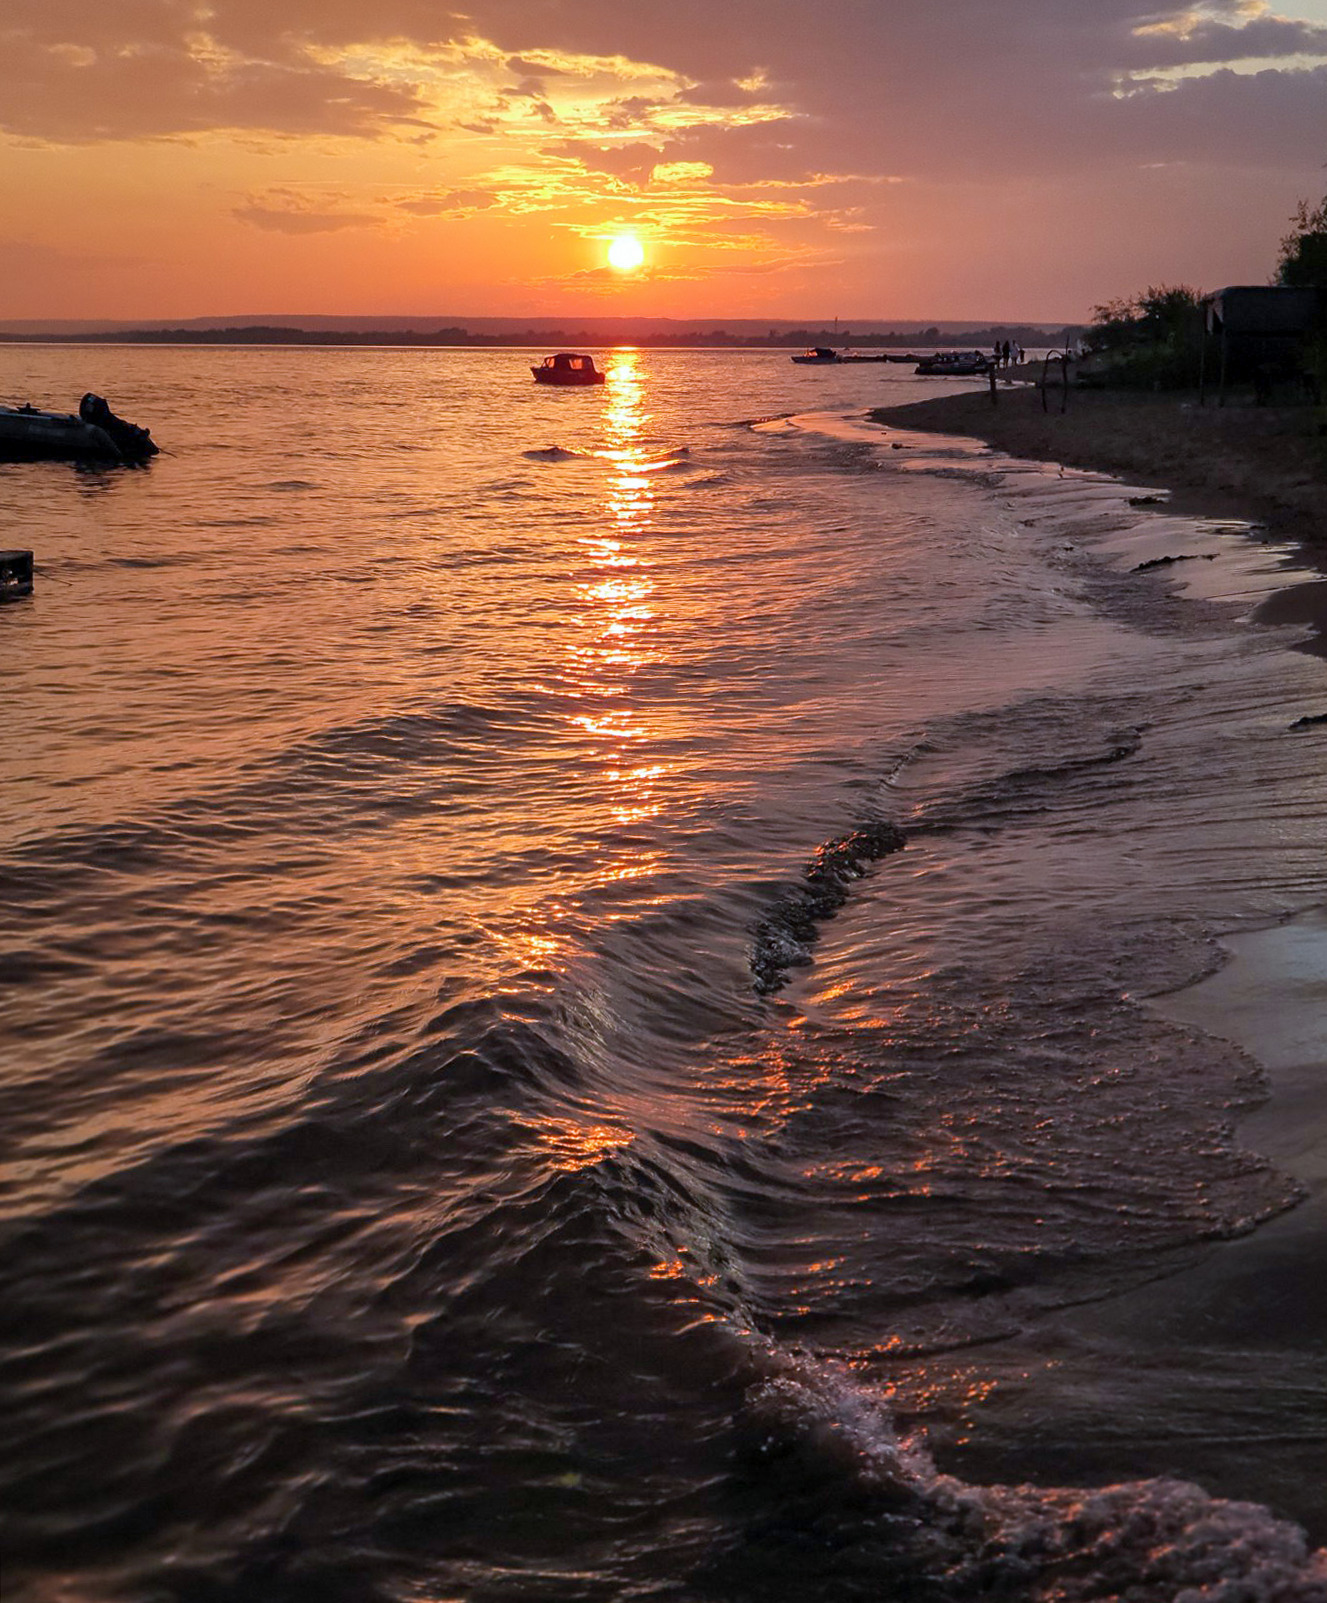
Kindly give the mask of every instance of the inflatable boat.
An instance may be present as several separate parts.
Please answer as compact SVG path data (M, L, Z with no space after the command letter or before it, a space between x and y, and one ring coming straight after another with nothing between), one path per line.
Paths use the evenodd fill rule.
M126 464L142 463L159 452L148 430L116 416L102 397L89 393L82 398L77 416L41 410L28 403L20 407L0 407L0 461L68 460Z

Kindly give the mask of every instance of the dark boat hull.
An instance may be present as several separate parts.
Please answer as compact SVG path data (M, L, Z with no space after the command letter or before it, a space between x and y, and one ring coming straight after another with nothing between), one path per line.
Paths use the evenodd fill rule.
M591 374L556 372L535 367L531 369L537 383L557 386L584 387L605 383L606 376L602 371Z
M117 445L103 429L74 416L16 409L0 408L0 461L77 460L120 462L124 459Z
M961 376L966 377L983 375L988 372L991 366L990 360L979 354L968 357L947 359L925 358L918 362L915 371L918 375L929 376Z
M65 460L112 464L141 463L159 452L148 431L116 416L101 397L89 394L82 399L79 415L53 413L27 405L20 407L0 407L0 461Z

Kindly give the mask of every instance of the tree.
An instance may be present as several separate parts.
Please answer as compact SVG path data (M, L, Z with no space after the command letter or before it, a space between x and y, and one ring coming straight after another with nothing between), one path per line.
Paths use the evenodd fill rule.
M1131 298L1116 300L1094 308L1089 340L1095 349L1112 349L1164 343L1183 339L1198 313L1200 298L1199 292L1188 286L1164 286L1153 286Z
M1306 201L1301 201L1291 220L1294 228L1282 240L1276 280L1278 284L1292 287L1327 286L1327 195L1312 209Z
M1327 196L1314 208L1302 200L1291 220L1294 228L1282 239L1276 279L1280 285L1299 288L1316 287L1319 291L1317 320L1304 343L1303 362L1322 395L1327 395Z
M1180 389L1197 383L1203 325L1200 293L1190 286L1152 286L1134 297L1112 301L1094 308L1093 320L1086 337L1087 350L1107 359L1100 376L1115 385Z

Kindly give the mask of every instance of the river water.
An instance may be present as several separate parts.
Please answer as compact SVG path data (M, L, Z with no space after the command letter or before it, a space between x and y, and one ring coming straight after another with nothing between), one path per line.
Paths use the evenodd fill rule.
M1151 1297L1288 1215L1305 1187L1236 1128L1267 1092L1255 1060L1148 1004L1217 968L1217 935L1262 928L1327 902L1323 760L1327 669L1293 629L1249 625L1250 598L1294 574L1246 528L1129 504L1128 488L870 425L867 409L944 391L900 367L797 368L780 352L614 352L602 390L537 389L521 351L0 347L0 399L70 408L91 387L167 450L142 471L0 466L1 543L36 549L36 596L0 611L6 738L0 749L0 1333L5 1595L55 1603L587 1599L1315 1599L1327 1597L1322 1354L1250 1302L1218 1373L1182 1328L1161 1351L1135 1329L1076 1336L1065 1312Z

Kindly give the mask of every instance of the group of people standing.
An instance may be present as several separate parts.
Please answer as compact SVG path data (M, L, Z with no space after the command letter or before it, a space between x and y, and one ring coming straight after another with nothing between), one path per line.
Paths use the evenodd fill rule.
M1006 339L993 344L993 360L995 367L1008 367L1021 364L1024 357L1024 349L1018 344Z

